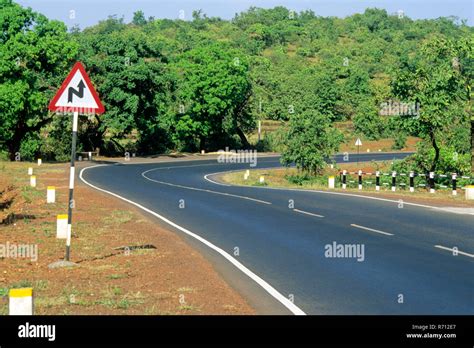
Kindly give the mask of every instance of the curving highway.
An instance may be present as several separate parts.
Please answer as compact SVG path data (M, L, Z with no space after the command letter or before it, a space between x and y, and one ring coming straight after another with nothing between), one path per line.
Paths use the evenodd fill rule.
M125 200L154 216L157 222L178 233L207 257L227 281L242 294L260 313L305 314L474 314L474 216L457 214L406 203L400 209L398 201L375 199L348 194L222 185L216 181L214 173L249 168L249 164L222 164L213 159L137 164L100 165L84 168L79 177L87 184ZM360 161L389 160L406 155L400 154L360 154ZM268 168L280 166L278 157L259 157L257 168ZM342 162L342 156L336 156L336 161ZM352 162L357 159L355 155L351 155Z

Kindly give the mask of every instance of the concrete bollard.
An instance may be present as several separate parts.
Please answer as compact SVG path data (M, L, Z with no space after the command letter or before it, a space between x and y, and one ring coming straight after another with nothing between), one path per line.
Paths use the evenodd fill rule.
M40 158L38 158L37 163L38 166L41 166L42 162L42 159Z
M28 169L28 175L31 175L29 176L33 175L33 169L34 168L30 167Z
M33 288L20 288L18 289L9 289L9 315L33 315L34 311L33 298Z
M335 188L335 177L333 176L329 176L328 179L328 188L333 189Z
M469 185L465 187L465 196L466 200L474 200L474 185Z
M32 175L31 177L30 175L30 186L32 187L36 187L36 176Z
M47 189L47 203L55 203L55 187L53 186L48 186Z
M264 176L260 176L259 182L262 183L264 183L265 179L264 180Z
M57 239L65 239L67 238L68 220L68 215L64 214L66 215L57 215Z

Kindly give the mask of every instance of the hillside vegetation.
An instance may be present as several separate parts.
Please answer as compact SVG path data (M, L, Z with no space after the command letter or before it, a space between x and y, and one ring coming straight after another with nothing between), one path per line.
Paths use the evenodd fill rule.
M89 28L68 30L65 24L46 17L9 0L0 0L0 150L10 158L64 160L70 155L71 116L50 114L46 106L76 60L83 62L105 105L106 113L100 116L80 117L79 150L88 151L98 148L105 155L123 155L127 151L144 155L172 151L212 151L228 147L282 151L284 164L295 162L300 169L313 173L320 171L327 155L337 151L344 138L333 122L351 122L357 133L374 140L393 136L401 147L409 135L421 138L417 155L402 164L415 169L470 172L472 121L472 93L474 29L457 18L441 18L434 20L416 20L374 8L345 18L323 17L311 11L296 13L280 6L270 9L251 8L229 20L208 17L201 11L194 11L192 21L147 18L142 11L136 12L131 24L112 16ZM258 144L248 138L255 131L258 120L284 121L285 125Z

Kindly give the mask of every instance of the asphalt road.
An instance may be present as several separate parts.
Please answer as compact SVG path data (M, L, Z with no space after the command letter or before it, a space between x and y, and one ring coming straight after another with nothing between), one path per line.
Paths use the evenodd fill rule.
M474 314L474 217L405 204L400 209L398 201L377 200L342 194L250 187L224 186L205 179L205 174L249 168L249 164L221 164L216 159L168 163L106 165L86 169L81 177L91 184L139 204L203 238L226 252L273 287L277 292L307 314ZM262 313L287 313L291 310L225 258L196 239L185 234L174 225L168 227L181 234L209 258L219 272ZM356 257L327 257L328 248L335 244L355 245L361 253ZM360 160L389 160L401 155L376 153L360 155ZM267 168L280 166L277 157L258 158L257 168ZM459 248L456 256L450 248ZM355 155L350 156L351 161L357 160ZM343 157L337 156L336 161L341 162ZM291 199L295 206L290 208Z

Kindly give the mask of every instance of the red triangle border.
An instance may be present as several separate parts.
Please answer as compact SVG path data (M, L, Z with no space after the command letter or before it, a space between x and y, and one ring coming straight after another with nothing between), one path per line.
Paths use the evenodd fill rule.
M54 97L50 102L48 108L49 110L54 112L62 109L65 107L57 107L55 106L57 102L67 87L78 69L81 72L86 84L99 108L87 108L93 110L97 114L101 114L105 112L105 109L95 89L92 84L90 79L82 63L77 61L70 72L66 78L63 82L60 88ZM82 107L74 107L72 106L67 108L68 112L81 111L85 109Z

